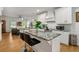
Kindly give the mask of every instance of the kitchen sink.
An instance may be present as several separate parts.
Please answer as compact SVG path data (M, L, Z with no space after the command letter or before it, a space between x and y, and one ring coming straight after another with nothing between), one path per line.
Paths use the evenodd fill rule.
M33 46L41 42L42 41L37 40L36 38L32 38L31 41L30 45Z

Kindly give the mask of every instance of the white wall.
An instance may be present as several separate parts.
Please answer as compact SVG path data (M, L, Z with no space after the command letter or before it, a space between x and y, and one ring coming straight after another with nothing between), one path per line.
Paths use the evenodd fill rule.
M73 19L72 17L73 22L71 26L71 32L72 34L76 34L78 39L77 41L77 45L79 45L79 22L76 22L76 12L79 12L79 8L78 7L74 7L73 6L72 11Z
M71 33L77 33L75 34L79 33L79 22L76 22L76 12L79 12L79 8L73 7L72 9L72 13L73 17L72 20L73 22L71 28Z

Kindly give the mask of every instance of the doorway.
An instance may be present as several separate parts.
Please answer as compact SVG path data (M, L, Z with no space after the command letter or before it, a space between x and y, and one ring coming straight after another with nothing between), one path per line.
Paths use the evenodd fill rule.
M2 33L6 33L6 21L4 20L2 20L3 24L2 25Z

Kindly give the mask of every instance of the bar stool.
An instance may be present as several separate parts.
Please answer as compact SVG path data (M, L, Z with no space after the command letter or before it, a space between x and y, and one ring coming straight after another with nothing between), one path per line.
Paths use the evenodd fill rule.
M20 37L24 42L24 33L20 33Z
M34 38L31 38L30 35L26 34L24 34L24 38L25 42L29 44L31 46L33 46L39 43L40 43L40 41Z
M20 33L20 37L25 43L24 37L24 33ZM26 46L26 42L25 45L24 49L25 47L24 52L27 52Z

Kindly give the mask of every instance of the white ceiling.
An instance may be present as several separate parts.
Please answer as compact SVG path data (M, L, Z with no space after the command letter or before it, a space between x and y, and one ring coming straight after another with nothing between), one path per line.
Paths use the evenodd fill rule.
M50 9L54 9L51 7L4 7L3 12L4 15L9 16L14 16L12 17L19 16L28 16L26 17L31 16L38 14L37 13L37 9L41 10L40 11L40 12L49 10Z

